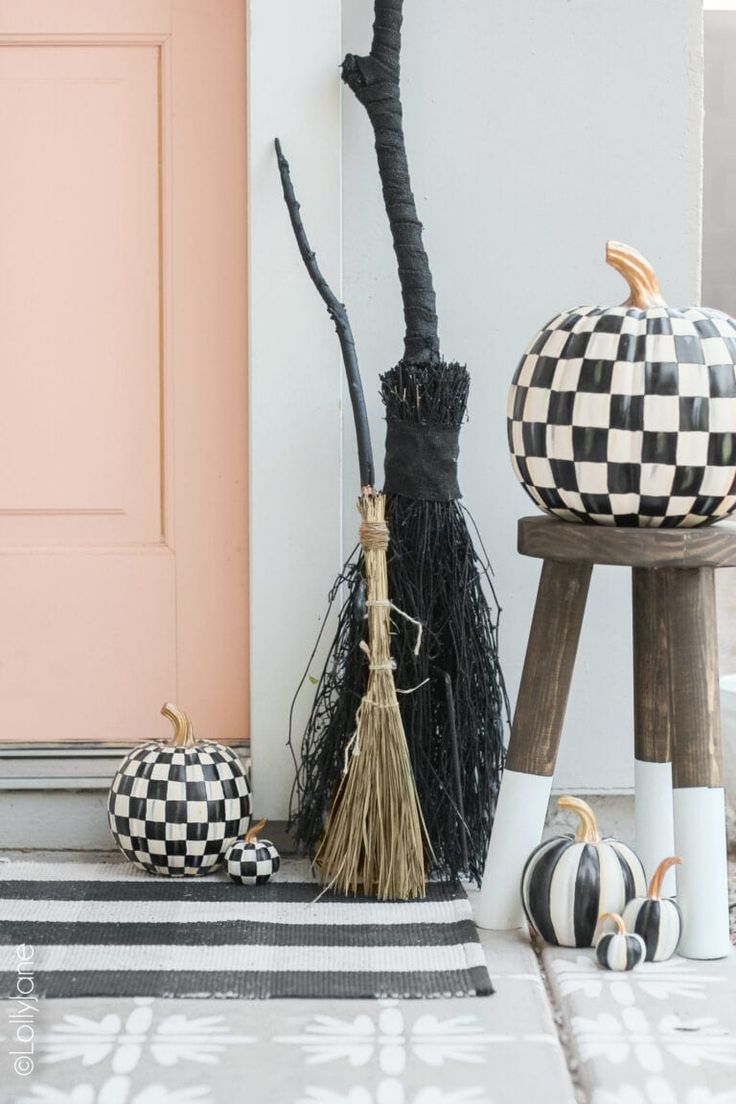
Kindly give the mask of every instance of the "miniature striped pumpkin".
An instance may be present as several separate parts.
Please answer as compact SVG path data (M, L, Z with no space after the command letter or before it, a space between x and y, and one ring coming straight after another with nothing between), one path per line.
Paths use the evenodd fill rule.
M625 924L621 916L614 913L606 913L601 916L601 922L607 919L616 923L616 931L602 933L596 944L596 956L600 965L607 969L621 972L631 970L645 959L646 949L643 939L638 934L627 932Z
M647 897L637 897L628 902L623 913L623 919L628 929L643 937L646 949L646 960L655 962L664 961L670 958L676 951L682 931L682 914L677 902L672 898L661 899L661 886L663 878L669 868L682 862L679 857L674 856L664 859L658 866L651 880Z
M559 798L558 808L572 810L581 820L576 836L558 836L544 842L532 852L524 868L521 885L523 906L529 923L548 944L574 947L593 946L600 915L607 912L621 912L629 900L644 893L646 884L643 867L637 855L622 842L601 838L594 813L585 801L569 796Z

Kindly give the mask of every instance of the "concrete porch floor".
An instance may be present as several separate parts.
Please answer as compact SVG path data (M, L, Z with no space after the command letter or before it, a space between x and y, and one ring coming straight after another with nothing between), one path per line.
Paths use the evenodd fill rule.
M250 1100L255 1104L528 1104L736 1104L736 953L725 960L697 963L678 958L621 976L598 969L590 951L533 948L525 932L480 933L496 994L490 998L431 1001L239 1001L92 999L45 1001L36 1016L35 1069L25 1078L13 1072L9 1041L15 1002L0 1002L0 1103L7 1104L219 1104ZM111 861L113 853L23 852L23 859ZM291 878L298 872L298 860L287 860Z

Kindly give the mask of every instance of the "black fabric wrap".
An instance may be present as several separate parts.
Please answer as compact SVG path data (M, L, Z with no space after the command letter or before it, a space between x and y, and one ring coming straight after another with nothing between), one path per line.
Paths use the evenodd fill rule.
M457 462L459 454L459 427L431 426L412 423L396 419L387 419L384 488L386 493L424 501L452 501L462 497L457 478Z

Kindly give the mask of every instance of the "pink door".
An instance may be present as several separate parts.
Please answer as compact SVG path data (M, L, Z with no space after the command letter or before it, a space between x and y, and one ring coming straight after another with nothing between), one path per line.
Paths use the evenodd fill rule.
M0 741L134 741L164 734L158 712L163 701L172 698L191 714L199 733L240 741L247 735L247 408L245 196L245 0L0 0L0 694Z

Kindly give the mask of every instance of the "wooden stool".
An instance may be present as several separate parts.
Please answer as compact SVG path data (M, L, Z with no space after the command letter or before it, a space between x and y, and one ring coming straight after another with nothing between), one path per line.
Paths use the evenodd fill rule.
M476 916L480 927L507 929L523 924L519 884L525 860L541 839L593 564L629 566L633 575L633 607L637 849L649 877L660 859L677 852L684 860L677 872L678 900L683 913L683 935L678 953L695 959L723 957L730 951L724 794L722 778L720 714L714 568L736 566L736 525L726 522L702 529L645 529L584 526L536 515L519 521L518 552L544 560L511 733L506 766ZM595 738L596 717L591 717L591 738Z

